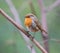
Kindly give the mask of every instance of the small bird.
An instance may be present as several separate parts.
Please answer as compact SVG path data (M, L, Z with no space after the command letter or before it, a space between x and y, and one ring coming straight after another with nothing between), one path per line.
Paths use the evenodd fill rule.
M39 27L41 28L39 29L36 23L35 22L36 20L39 25L39 23L36 16L35 15L30 13L31 14L27 14L25 17L25 19L24 23L27 28L28 31L32 32L36 32L40 30L41 30L41 32L44 31L44 32L46 31L42 29L41 24ZM34 22L34 20L35 20L35 21Z

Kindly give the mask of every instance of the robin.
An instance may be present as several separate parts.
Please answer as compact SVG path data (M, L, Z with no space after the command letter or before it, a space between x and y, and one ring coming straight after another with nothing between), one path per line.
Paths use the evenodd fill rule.
M29 32L30 31L30 32L36 32L40 30L37 26L37 24L35 23L34 20L38 20L36 19L37 17L34 14L28 14L25 16L25 20L24 23L27 28ZM43 29L41 28L41 31L44 31L45 32ZM40 27L41 27L41 26Z

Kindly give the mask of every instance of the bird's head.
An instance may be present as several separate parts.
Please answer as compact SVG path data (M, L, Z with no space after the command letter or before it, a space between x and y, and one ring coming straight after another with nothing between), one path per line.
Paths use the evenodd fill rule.
M24 17L27 18L31 18L35 16L31 13L28 14Z

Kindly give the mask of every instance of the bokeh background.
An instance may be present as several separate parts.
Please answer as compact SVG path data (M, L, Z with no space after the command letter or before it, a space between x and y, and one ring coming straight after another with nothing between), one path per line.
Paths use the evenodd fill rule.
M4 18L5 17L0 14L0 53L30 53L29 49L27 48L26 43L24 39L15 26L14 26L8 21ZM46 18L47 20L48 31L50 39L49 40L49 47L50 53L60 53L60 5L57 6L52 10L48 13ZM29 13L31 13L31 10L29 4L29 0L11 0L17 11L19 15L21 22L22 26L26 29L25 25L24 24L24 16ZM0 0L0 8L2 9L10 16L14 19L13 17L14 17L11 11L10 10L10 9L6 1L7 0ZM38 4L37 0L32 0L33 5L37 16L39 20L40 18L41 20L41 14L40 16L41 12L41 11ZM47 7L54 3L56 0L43 0L46 7ZM35 33L38 35L34 37L39 41L39 43L40 41L42 45L42 37L41 37L39 32ZM37 53L38 53L42 52L34 45L34 47Z

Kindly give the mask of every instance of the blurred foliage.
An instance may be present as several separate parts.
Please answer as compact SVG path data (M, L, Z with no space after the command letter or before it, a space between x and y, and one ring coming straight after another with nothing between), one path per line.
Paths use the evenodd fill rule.
M30 53L30 52L26 46L26 44L22 36L16 28L8 21L0 14L0 53ZM55 7L52 11L50 11L47 15L47 19L48 29L49 33L48 31L50 39L58 39L56 40L60 39L60 6ZM13 3L19 14L20 18L22 22L22 24L26 30L26 26L25 28L23 21L24 23L24 16L29 13L31 13L31 10L28 2L30 1L28 0L12 0ZM52 40L49 40L50 49L50 53L60 53L60 43L57 42ZM0 8L4 10L9 16L14 17L11 12L8 5L5 0L0 0ZM41 13L39 9L39 6L37 0L32 0L33 5L35 9L36 13L38 17L39 20L41 17L40 13ZM45 5L47 6L45 7L47 7L52 4L55 3L53 2L57 0L43 0ZM40 42L42 42L42 40L41 36L39 32L36 33L37 36L34 37ZM40 53L39 49L34 45L35 49L36 49L37 53Z

